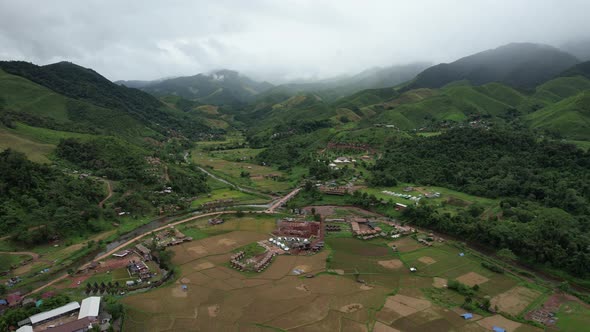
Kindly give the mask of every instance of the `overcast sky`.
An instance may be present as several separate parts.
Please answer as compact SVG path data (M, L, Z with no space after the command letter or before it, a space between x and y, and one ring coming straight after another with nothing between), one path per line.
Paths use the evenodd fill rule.
M511 42L536 42L557 45L569 40L586 37L590 30L590 0L386 0L380 1L262 0L160 1L138 0L0 0L0 58L23 60L43 64L66 60L94 69L111 80L128 79L147 79L194 74L222 68L234 69L253 76L266 79L319 78L360 71L369 67L408 63L417 61L448 62L469 54Z

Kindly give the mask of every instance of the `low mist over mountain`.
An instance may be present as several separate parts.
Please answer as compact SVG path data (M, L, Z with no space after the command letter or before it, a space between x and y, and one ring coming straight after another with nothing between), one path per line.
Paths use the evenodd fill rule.
M500 82L514 87L525 88L530 88L558 74L580 61L572 55L551 46L528 43L512 43L500 47L471 55L450 63L445 63L434 66L419 74L413 83L409 84L405 89L422 88L439 88L453 81L466 80L475 85L479 85L492 82Z
M375 67L349 77L339 77L315 82L286 84L278 86L268 92L280 92L288 94L293 94L305 92L316 92L326 99L333 100L347 96L365 89L375 89L396 86L412 79L420 72L430 66L430 63L419 62L406 65L397 65L383 68L379 67Z
M271 88L272 84L265 82L257 82L232 70L219 70L206 74L199 74L192 76L180 77L155 81L118 81L117 83L132 87L139 88L156 96L175 95L186 99L199 101L203 103L216 104L237 104L251 101L253 97Z

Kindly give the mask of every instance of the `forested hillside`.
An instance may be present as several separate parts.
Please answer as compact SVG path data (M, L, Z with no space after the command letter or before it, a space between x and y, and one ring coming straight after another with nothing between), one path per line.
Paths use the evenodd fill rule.
M1 234L17 233L16 239L26 244L42 243L55 236L63 236L96 230L91 220L99 217L101 213L97 205L100 200L104 195L102 185L95 180L84 179L64 174L60 171L53 168L28 161L24 155L8 149L0 153L0 219L0 230Z
M579 62L575 57L551 46L526 43L513 43L465 57L451 63L438 65L428 68L417 76L415 80L405 87L406 90L418 88L439 88L453 81L466 80L475 85L479 85L492 82L500 82L514 87L531 88L551 78Z
M590 240L588 234L590 206L590 154L570 145L547 141L539 141L527 132L474 129L455 129L438 136L407 140L388 148L383 157L372 168L373 182L379 184L389 176L403 182L446 187L479 196L502 199L502 216L498 219L478 218L480 211L472 215L452 215L438 214L428 208L419 207L408 212L407 217L417 224L430 227L455 235L482 242L497 248L508 247L523 258L539 263L549 262L553 267L564 268L573 273L589 273L590 254L587 250Z

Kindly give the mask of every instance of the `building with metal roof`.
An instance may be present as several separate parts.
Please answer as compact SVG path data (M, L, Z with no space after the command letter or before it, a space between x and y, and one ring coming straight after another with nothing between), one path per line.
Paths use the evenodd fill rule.
M78 319L80 319L88 317L96 317L99 315L99 311L100 307L101 297L95 296L91 297L89 297L84 299L82 301L78 317Z
M71 302L65 305L54 309L30 316L28 320L33 326L42 323L73 312L80 309L80 304L77 302ZM20 326L20 321L19 324Z

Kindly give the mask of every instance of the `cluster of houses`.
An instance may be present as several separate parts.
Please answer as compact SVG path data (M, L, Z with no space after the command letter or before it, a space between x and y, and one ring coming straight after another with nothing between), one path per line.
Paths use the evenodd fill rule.
M177 229L170 225L170 228L162 231L156 234L154 239L158 247L165 247L177 245L185 242L189 242L193 240L192 237L188 237Z
M209 225L216 225L224 223L224 219L220 218L212 218L208 220Z
M151 278L152 277L152 273L151 273L149 268L145 262L144 261L140 261L130 260L127 266L127 269L130 275L139 277L142 280L147 280Z
M299 220L291 218L284 218L286 219L279 220L277 229L273 233L278 236L301 237L303 238L320 237L321 226L319 222Z
M263 271L271 264L272 259L276 254L275 252L267 251L264 254L245 260L245 254L242 250L230 257L230 266L240 271L246 271L250 270L255 271L259 273Z
M341 196L347 194L349 190L349 188L345 186L325 186L323 185L319 187L319 191L326 194L331 195L339 195Z
M351 218L350 221L351 228L353 235L358 237L364 240L366 240L381 236L386 236L382 229L372 222L365 218Z
M254 270L260 273L261 272L270 264L275 254L274 252L266 252L262 258L254 264Z
M328 166L335 169L338 169L339 165L346 164L355 163L356 161L357 160L347 157L337 157L337 158L330 162Z
M105 331L109 329L112 316L107 312L101 308L101 297L94 296L83 299L81 303L74 301L60 307L33 315L19 322L17 332L37 332L41 331L60 332L86 332L97 328L101 331Z
M341 227L342 226L338 225L329 224L325 226L325 230L328 232L339 232L341 231Z

